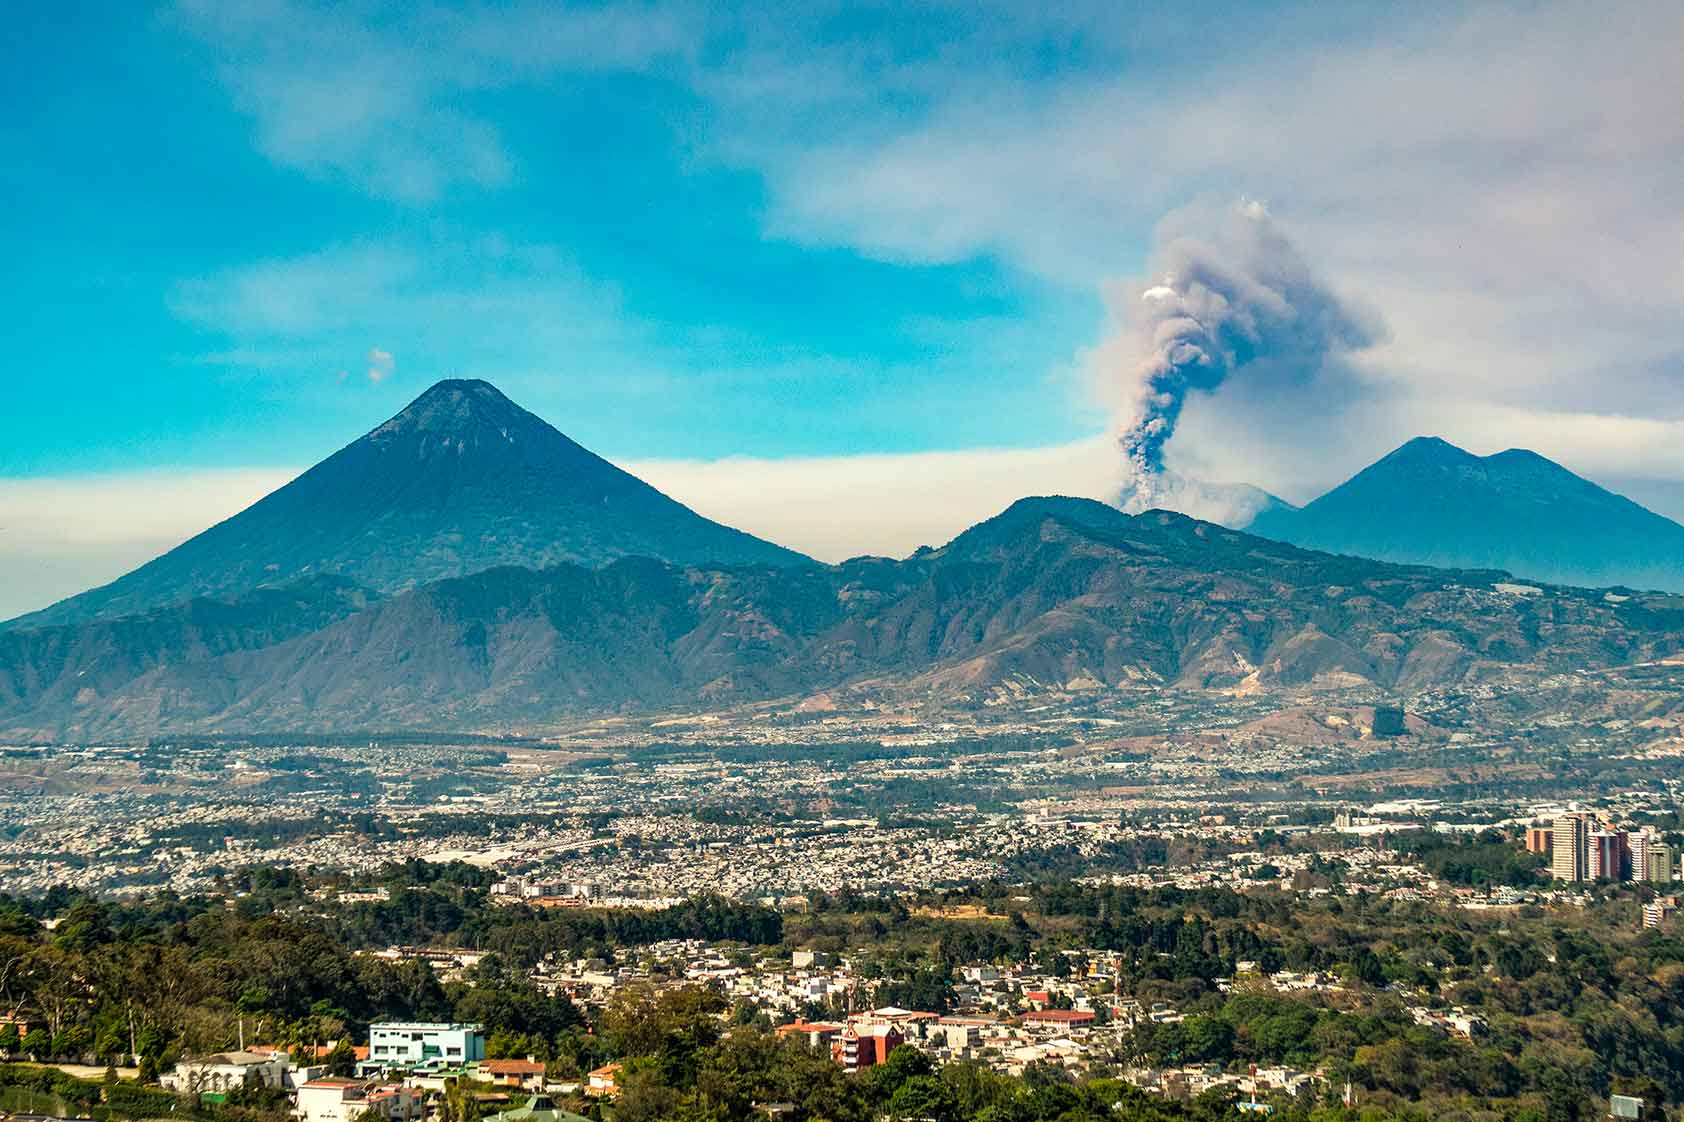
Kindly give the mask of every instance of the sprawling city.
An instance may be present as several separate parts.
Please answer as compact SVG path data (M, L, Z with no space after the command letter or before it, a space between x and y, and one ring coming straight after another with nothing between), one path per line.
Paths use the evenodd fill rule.
M649 720L593 719L543 737L159 738L147 744L8 748L0 872L9 893L7 998L15 1011L0 1046L53 1077L7 1089L10 1105L93 1109L104 1081L158 1087L145 1109L288 1110L305 1122L370 1122L678 1109L651 1080L643 1047L688 1063L769 1063L760 1110L883 1111L946 1111L1017 1081L1202 1110L1397 1110L1418 1102L1439 1116L1610 1086L1665 1097L1672 1075L1634 1057L1664 1054L1675 997L1648 978L1681 943L1675 884L1684 834L1684 715L1635 724L1521 718L1494 735L1463 727L1479 700L1450 692L1402 707L1308 693L1296 699L1048 696L1014 710L915 720L900 712L770 707ZM1562 1050L1561 1029L1600 992L1640 1018L1602 1028L1612 1052ZM164 970L113 1006L71 963L112 962L111 969ZM1571 1090L1540 1086L1540 1069L1570 1073ZM1574 987L1551 996L1566 955Z

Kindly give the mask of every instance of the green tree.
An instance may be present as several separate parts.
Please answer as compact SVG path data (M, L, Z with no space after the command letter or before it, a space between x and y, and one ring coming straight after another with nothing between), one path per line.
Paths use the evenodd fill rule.
M893 1048L883 1063L867 1069L864 1080L867 1092L874 1101L885 1105L891 1101L895 1092L908 1080L933 1074L934 1068L932 1061L925 1053L909 1045L902 1044Z
M972 1062L962 1062L945 1065L940 1074L955 1095L959 1113L971 1119L987 1108L996 1107L1004 1108L1016 1098L1019 1091L1018 1084L1009 1077L995 1072L983 1064Z
M613 1112L614 1122L659 1122L673 1117L678 1110L681 1096L663 1077L659 1069L651 1065L630 1065L617 1081L619 1089L614 1104Z
M63 1029L52 1039L51 1050L56 1057L74 1059L84 1056L93 1044L93 1033L86 1025L71 1025Z
M123 1053L127 1041L120 1024L109 1023L102 1027L95 1040L94 1049L97 1055L107 1058L117 1057Z
M349 1077L355 1069L356 1059L355 1050L348 1037L341 1037L334 1044L323 1061L331 1074L343 1077Z
M446 1080L440 1111L441 1122L478 1122L482 1115L481 1104L476 1094L484 1085L470 1080L455 1078Z
M906 1079L891 1095L889 1103L890 1118L929 1120L933 1122L950 1122L958 1116L958 1104L954 1092L944 1080L934 1075L918 1075Z

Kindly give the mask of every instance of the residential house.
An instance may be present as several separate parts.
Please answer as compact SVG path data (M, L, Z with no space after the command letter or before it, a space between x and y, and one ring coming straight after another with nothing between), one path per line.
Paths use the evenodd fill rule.
M480 1063L478 1068L479 1074L497 1087L520 1089L534 1092L543 1090L546 1065L531 1058L525 1059L505 1059L487 1060Z
M304 1122L351 1122L369 1111L389 1122L414 1122L424 1116L425 1106L422 1091L399 1083L369 1084L351 1078L327 1076L308 1081L299 1087L294 1115Z
M548 1095L540 1094L534 1096L526 1105L489 1116L484 1122L589 1122L583 1117L560 1108Z
M171 1071L160 1076L159 1082L164 1088L180 1094L225 1093L249 1086L287 1087L290 1064L285 1052L252 1052L234 1051L180 1060Z
M588 1073L585 1089L585 1094L596 1097L608 1097L617 1094L618 1089L617 1078L623 1067L617 1061L595 1069Z

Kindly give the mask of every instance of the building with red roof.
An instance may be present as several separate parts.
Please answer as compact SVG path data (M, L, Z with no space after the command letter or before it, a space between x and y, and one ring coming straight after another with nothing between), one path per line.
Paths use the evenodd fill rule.
M481 1062L478 1066L478 1071L496 1086L524 1089L535 1091L542 1089L546 1065L533 1059L496 1059Z

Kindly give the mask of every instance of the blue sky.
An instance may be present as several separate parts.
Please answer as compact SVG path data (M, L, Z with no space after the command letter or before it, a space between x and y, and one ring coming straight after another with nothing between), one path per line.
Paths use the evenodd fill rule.
M1124 469L1108 435L1128 412L1136 295L1172 261L1170 235L1206 238L1203 216L1259 199L1323 286L1377 325L1372 343L1328 370L1240 378L1189 399L1165 458L1188 478L1252 482L1301 501L1415 434L1438 433L1481 453L1526 445L1679 516L1684 503L1684 95L1674 73L1684 8L1650 4L1097 4L1042 5L412 4L175 0L157 5L14 5L0 69L6 365L0 443L0 616L106 578L222 516L378 423L439 377L483 376L571 435L710 513L823 556L902 551L952 532L1030 489L1111 496Z
M252 99L279 99L275 114L364 112L338 101L333 70L313 73L301 46L251 45L312 17L305 8L226 27L213 9L146 12L122 6L66 23L42 7L14 46L30 43L6 75L14 169L4 233L19 265L5 283L21 397L0 431L0 474L33 475L163 464L295 463L332 450L441 376L484 376L605 453L644 456L786 455L1049 443L1104 423L1076 385L1058 378L1103 317L1097 289L1066 290L987 252L931 264L893 261L768 233L765 180L709 144L709 123L720 110L669 70L693 46L654 42L615 67L546 66L530 78L474 77L440 92L404 92L398 117L377 119L367 135L275 137L299 123L269 120ZM375 87L444 80L399 71L458 66L443 44L369 78ZM496 137L476 156L459 123L429 121L439 101ZM375 348L392 355L389 376L371 385L366 356ZM416 129L391 152L382 132ZM353 52L334 65L367 64Z

